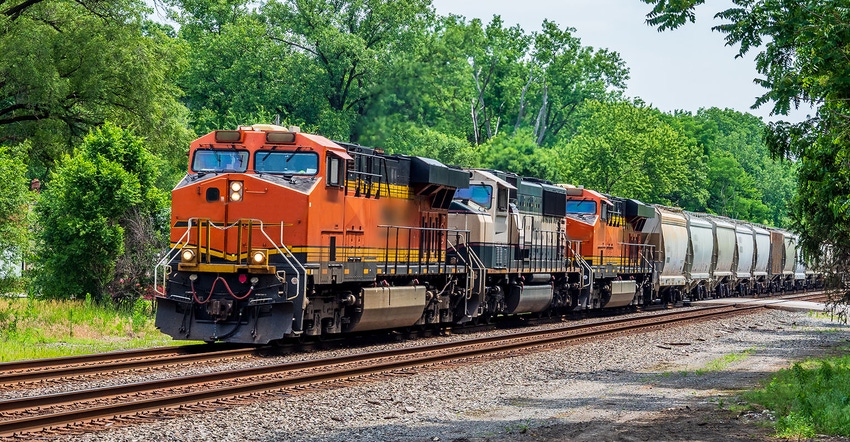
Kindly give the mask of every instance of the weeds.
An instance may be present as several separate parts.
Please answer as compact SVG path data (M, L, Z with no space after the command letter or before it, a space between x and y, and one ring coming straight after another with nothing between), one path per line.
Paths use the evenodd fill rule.
M65 301L27 298L0 298L0 362L16 360L64 356L161 345L167 345L174 341L159 332L153 324L153 311L149 301L140 300L127 307L117 308L107 303L99 304L90 297L85 299Z
M774 411L777 416L776 430L778 436L805 438L818 434L850 436L850 355L795 364L789 369L780 370L763 388L744 394L746 398L752 402Z
M695 371L696 374L701 375L722 370L734 363L745 359L756 350L751 348L745 350L740 353L733 353L725 355L708 362L705 368L699 369Z

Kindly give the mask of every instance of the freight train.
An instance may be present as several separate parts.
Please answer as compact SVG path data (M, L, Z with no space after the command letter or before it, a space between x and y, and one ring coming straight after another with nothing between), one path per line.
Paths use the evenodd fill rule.
M561 185L504 171L450 167L430 158L393 154L273 125L255 125L210 132L190 145L188 173L172 191L170 250L156 266L157 294L156 326L175 339L259 344L299 337L314 337L388 329L433 328L490 321L505 315L558 315L578 310L630 308L655 303L670 304L709 297L771 293L813 287L819 278L807 268L796 247L797 237L789 232L725 218L648 204L570 185Z

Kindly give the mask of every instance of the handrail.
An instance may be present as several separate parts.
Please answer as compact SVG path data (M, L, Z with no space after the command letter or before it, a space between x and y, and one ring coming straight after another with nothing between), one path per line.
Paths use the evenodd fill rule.
M227 230L234 227L242 228L244 226L251 228L258 226L260 232L268 241L289 266L302 276L298 278L297 289L299 294L306 294L306 269L283 242L281 237L280 246L273 240L265 230L265 225L262 220L250 218L239 218L241 219L227 225L219 226L207 220L206 227L211 227L223 231ZM160 291L156 283L159 277L158 272L160 267L168 267L168 263L172 260L175 255L175 251L188 243L191 238L191 231L193 227L193 221L197 221L199 228L202 224L202 218L192 218L188 219L186 231L180 239L159 261L156 265L154 278L155 284L155 290L158 294L165 295L165 290ZM167 271L163 275L162 286L164 287L167 281ZM200 242L198 246L200 253ZM242 260L239 256L237 259Z
M592 267L572 246L572 244L569 244L570 251L571 251L573 256L580 266L585 269L588 273L588 283L586 286L581 280L580 282L582 290L587 286L592 294L593 286L593 271Z
M167 275L171 270L165 271L165 269L170 267L168 264L176 254L172 254L182 245L185 238L187 244L191 236L192 221L189 219L186 231L170 250L168 250L163 257L159 260L155 266L154 279L154 289L155 293L165 296L166 292L164 288L167 282ZM158 279L159 267L163 267L163 279L162 284L163 290L159 290Z

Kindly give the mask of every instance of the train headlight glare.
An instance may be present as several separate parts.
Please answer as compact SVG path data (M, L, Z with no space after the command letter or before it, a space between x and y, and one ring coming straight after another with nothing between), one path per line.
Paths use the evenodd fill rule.
M229 196L229 200L233 202L237 202L242 200L243 196L244 187L244 183L241 181L231 181L229 184L229 189L230 191Z
M263 251L254 251L252 255L252 263L256 265L261 265L265 263L266 257L266 253Z
M188 249L188 248L182 250L181 255L183 262L193 262L196 256L196 253L194 249Z

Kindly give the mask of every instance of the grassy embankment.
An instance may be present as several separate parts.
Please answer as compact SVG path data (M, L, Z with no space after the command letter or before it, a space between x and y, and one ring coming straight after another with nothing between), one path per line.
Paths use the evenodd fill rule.
M26 359L45 358L103 352L114 350L169 345L175 342L154 328L150 301L140 301L131 309L122 310L108 305L99 305L88 300L77 300L63 301L23 298L0 297L0 362Z
M818 434L850 436L850 353L850 347L845 347L840 350L845 355L822 359L813 359L794 364L791 368L782 370L776 374L762 388L743 394L745 399L772 411L776 417L776 430L779 437L802 439L811 438Z

